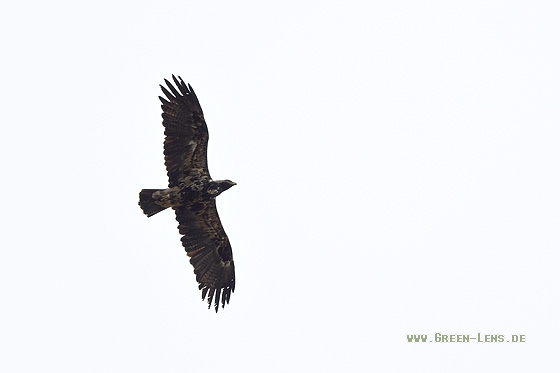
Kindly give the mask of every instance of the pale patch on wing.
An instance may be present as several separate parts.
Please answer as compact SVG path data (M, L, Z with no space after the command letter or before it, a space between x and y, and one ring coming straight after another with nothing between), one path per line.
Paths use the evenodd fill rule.
M193 156L197 147L197 143L195 141L191 140L190 140L187 145L187 150L184 152L182 157L185 168L189 168L189 165L191 165L193 160Z
M191 140L190 140L188 144L189 148L189 151L192 155L195 151L197 146L197 144L195 141Z

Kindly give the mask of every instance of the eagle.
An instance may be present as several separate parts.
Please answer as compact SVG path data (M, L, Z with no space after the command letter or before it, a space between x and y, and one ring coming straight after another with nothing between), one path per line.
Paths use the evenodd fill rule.
M164 78L167 88L160 86L166 98L160 97L165 138L164 143L164 154L169 184L167 189L142 189L139 194L139 204L144 214L150 217L170 207L175 213L182 244L192 264L203 300L207 299L209 309L213 303L217 313L221 301L222 309L229 302L231 294L235 288L235 273L231 246L220 220L216 206L216 197L236 184L229 180L213 180L210 175L207 162L207 147L209 135L201 106L190 84L185 84L181 77L172 75L175 86Z

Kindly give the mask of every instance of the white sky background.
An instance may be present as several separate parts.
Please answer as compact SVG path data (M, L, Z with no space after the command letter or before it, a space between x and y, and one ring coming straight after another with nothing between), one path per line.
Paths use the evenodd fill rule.
M0 15L2 50L1 89L3 230L1 247L0 370L7 372L363 372L368 371L557 372L560 367L558 254L560 242L560 6L557 1L367 1L201 2L12 2ZM220 215L234 250L238 285L229 305L216 314L203 303L170 210L147 219L136 204L140 188L166 187L158 85L175 73L192 84L201 102L210 131L209 164L213 178L234 180L239 184L217 198ZM435 332L454 334L526 334L527 343L407 344L406 334L428 334L432 340Z

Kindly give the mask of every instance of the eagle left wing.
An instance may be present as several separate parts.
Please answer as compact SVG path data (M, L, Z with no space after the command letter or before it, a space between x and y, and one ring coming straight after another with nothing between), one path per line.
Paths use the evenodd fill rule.
M198 202L185 206L175 208L176 218L179 223L179 231L183 236L181 240L196 274L196 279L202 292L202 299L207 298L209 309L214 297L214 305L217 313L221 301L222 308L229 302L230 296L235 288L235 276L231 245L221 223L216 207L215 199L204 202Z
M184 83L182 79L173 75L173 80L177 88L165 78L167 88L160 86L167 99L160 97L162 111L163 125L165 129L164 151L165 157L165 164L168 172L169 188L173 187L190 178L210 177L207 162L207 147L209 136L207 127L200 104L191 86Z

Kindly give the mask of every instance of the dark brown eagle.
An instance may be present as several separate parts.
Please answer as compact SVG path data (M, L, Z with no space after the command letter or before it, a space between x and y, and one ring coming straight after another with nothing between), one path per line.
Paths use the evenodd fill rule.
M223 192L236 184L229 180L212 180L207 166L207 147L209 134L199 102L191 86L185 84L181 78L172 75L176 88L165 78L167 88L160 86L167 99L160 97L165 138L164 143L164 152L169 184L167 189L143 189L139 195L139 204L145 214L149 217L169 207L174 208L182 243L193 266L197 281L202 292L202 299L207 298L209 309L214 298L215 309L217 313L221 299L222 308L229 302L231 294L235 288L235 276L231 245L222 225L217 211L215 198Z

